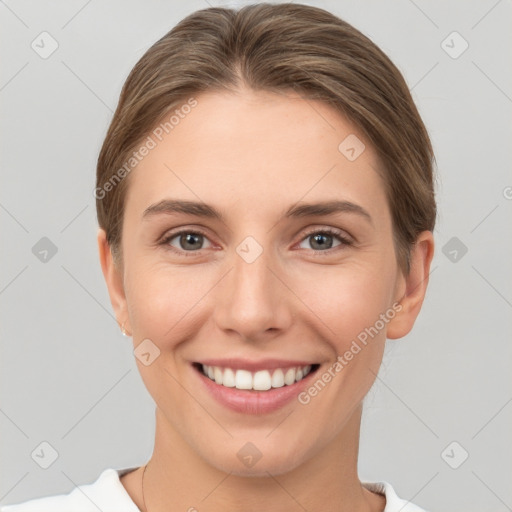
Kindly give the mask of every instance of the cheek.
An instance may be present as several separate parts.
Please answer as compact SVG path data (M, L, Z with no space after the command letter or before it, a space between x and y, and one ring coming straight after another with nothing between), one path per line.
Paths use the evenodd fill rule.
M393 281L391 276L387 276L377 267L370 267L362 265L331 267L314 270L306 276L302 276L297 283L298 295L303 298L304 302L316 317L324 323L327 329L327 337L332 340L338 353L345 350L347 345L361 333L375 324L381 314L386 312L390 305L389 300L391 296Z
M200 310L198 302L208 288L205 282L201 287L182 269L170 269L168 265L150 265L139 263L136 269L133 265L127 276L125 291L132 325L134 348L149 339L160 351L148 366L136 357L138 369L147 389L160 408L167 411L184 410L190 398L178 383L182 377L180 367L175 359L177 353L176 348L194 335L194 326L198 324L196 316ZM156 352L151 347L151 358Z
M201 311L200 301L212 287L215 281L214 276L196 268L173 268L167 263L160 263L147 265L139 264L136 268L132 267L127 275L125 290L128 307L134 335L139 339L149 338L164 350L187 336L184 330L195 324L194 319Z
M379 266L367 266L362 264L328 269L327 275L325 269L302 280L303 287L316 283L314 289L309 288L306 303L317 318L316 326L324 325L325 340L330 346L332 354L331 364L317 375L310 388L306 389L302 398L314 408L316 416L320 418L330 417L337 419L329 424L330 436L338 434L353 410L363 399L374 382L381 363L385 346L386 323L381 318L389 309L389 301L392 279L383 275ZM301 294L305 293L306 288L302 288Z

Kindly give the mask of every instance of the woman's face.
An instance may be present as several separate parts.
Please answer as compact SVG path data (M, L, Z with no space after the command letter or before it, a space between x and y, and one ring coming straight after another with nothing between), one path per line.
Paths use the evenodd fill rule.
M408 332L413 320L400 324L400 315L413 315L396 305L407 291L407 281L398 269L393 244L391 217L375 154L369 144L353 126L325 104L300 97L244 90L236 94L206 92L195 97L198 104L167 133L150 134L156 144L132 172L126 199L122 238L123 266L119 289L108 283L116 314L133 336L140 373L157 406L161 432L185 441L186 448L216 468L237 474L280 474L327 450L354 418L379 369L386 337L398 337ZM314 370L303 378L289 368L309 366ZM211 370L214 381L201 373L200 364L220 367ZM189 208L176 207L176 201L189 203ZM237 390L254 385L263 390Z

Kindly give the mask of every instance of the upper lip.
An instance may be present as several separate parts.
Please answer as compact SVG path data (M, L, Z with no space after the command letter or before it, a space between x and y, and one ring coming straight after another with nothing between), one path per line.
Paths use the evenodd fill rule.
M225 368L230 368L234 370L245 370L253 372L261 370L270 370L280 368L285 368L302 367L317 364L313 362L303 360L299 361L295 360L275 359L253 360L238 358L227 358L222 359L206 359L196 362L199 364L210 366L215 366Z

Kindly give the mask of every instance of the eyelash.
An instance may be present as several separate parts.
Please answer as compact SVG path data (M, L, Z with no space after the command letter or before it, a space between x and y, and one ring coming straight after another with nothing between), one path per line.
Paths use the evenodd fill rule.
M315 254L320 256L323 253L331 254L335 251L340 249L344 246L352 246L354 242L348 238L343 236L341 231L331 228L324 228L320 229L316 228L306 233L300 242L301 242L315 234L319 234L330 235L336 238L342 243L338 246L324 250L312 250ZM177 253L186 257L192 257L202 250L190 251L186 251L177 249L169 244L169 242L178 236L184 234L200 235L206 238L209 238L205 233L199 230L183 230L171 233L163 238L158 244L173 252Z

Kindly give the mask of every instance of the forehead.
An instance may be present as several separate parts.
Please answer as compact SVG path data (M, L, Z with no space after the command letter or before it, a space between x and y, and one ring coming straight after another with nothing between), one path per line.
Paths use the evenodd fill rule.
M177 105L172 121L170 114L162 120L162 124L149 134L155 145L131 173L126 206L141 212L149 205L169 196L194 201L201 200L225 208L236 207L242 215L256 210L271 215L273 211L282 211L283 205L304 201L340 199L361 203L378 215L379 209L386 208L384 185L377 171L379 163L372 147L355 126L325 103L300 97L295 93L282 94L244 89L236 93L220 92L208 92L195 96L195 107L181 110Z

